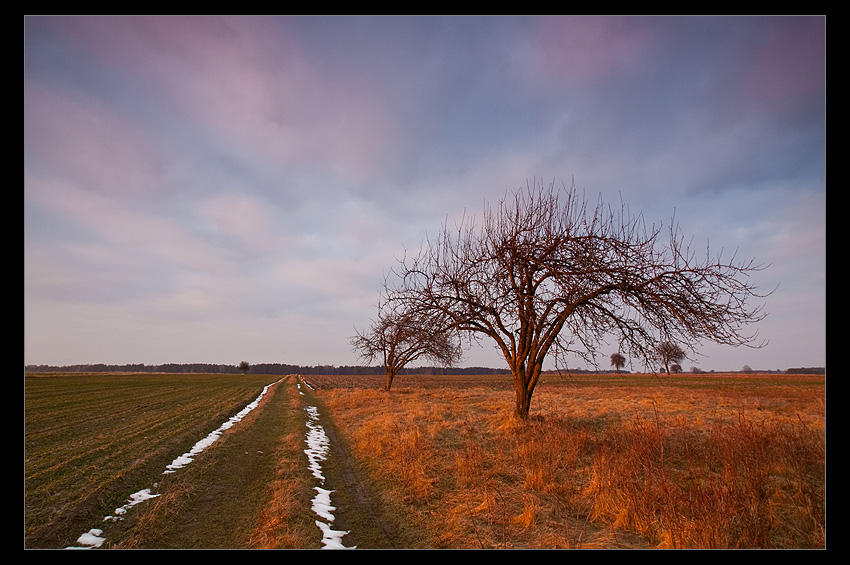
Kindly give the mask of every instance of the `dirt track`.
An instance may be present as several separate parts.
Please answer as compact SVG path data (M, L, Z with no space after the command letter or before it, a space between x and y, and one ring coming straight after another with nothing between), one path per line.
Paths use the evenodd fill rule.
M348 531L342 542L348 547L355 546L359 548L396 548L405 547L402 537L395 526L381 514L379 502L365 479L365 475L350 455L346 445L340 438L333 423L327 416L327 411L319 407L320 420L330 445L328 458L323 464L323 472L326 477L326 488L332 489L332 503L335 507L334 529ZM317 404L316 398L311 395L309 390L305 390L305 395L302 403ZM309 381L302 381L310 387Z
M114 531L108 540L111 547L195 549L237 549L254 547L252 537L265 520L300 523L300 533L295 548L321 548L322 531L316 522L319 517L312 511L309 499L318 483L310 474L305 456L306 408L317 404L317 400L305 386L296 387L299 377L291 376L272 388L271 392L245 420L232 428L190 465L161 481L161 497L118 530L128 528L132 531ZM342 540L346 547L371 548L403 547L395 530L380 514L380 506L371 496L325 410L319 405L320 423L327 436L330 448L322 467L325 483L322 487L331 490L334 520L331 528L348 532ZM298 516L270 515L275 481L280 479L280 463L288 460L288 477L299 476L302 495L291 501L289 510ZM268 547L292 547L291 543L272 538L265 540ZM144 523L141 529L134 527L138 520Z

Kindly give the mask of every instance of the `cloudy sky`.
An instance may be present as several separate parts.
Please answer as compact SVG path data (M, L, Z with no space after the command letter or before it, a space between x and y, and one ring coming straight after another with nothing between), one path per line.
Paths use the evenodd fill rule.
M757 350L704 345L700 359L685 362L708 370L771 369L825 364L825 19L820 17L625 17L455 18L339 17L34 17L25 19L24 245L25 363L271 363L357 365L347 338L372 319L385 272L446 220L472 213L535 177L569 183L617 205L621 199L651 222L668 222L674 214L687 236L772 266L751 279L764 291L780 285L764 304L770 316L756 328L769 345ZM465 365L503 366L493 348L470 350Z

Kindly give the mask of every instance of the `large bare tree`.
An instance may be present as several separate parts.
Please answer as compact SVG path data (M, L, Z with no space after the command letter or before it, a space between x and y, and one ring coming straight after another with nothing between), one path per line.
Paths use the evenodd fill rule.
M378 315L367 331L358 331L351 339L351 344L364 362L370 363L380 357L386 372L385 390L389 391L396 375L409 363L421 358L426 358L440 365L451 366L461 362L463 352L456 331L451 329L445 322L445 318L438 313L402 310L399 303L385 302L378 307Z
M592 362L599 346L616 339L619 351L652 363L659 342L669 342L692 348L704 340L733 345L755 346L756 335L743 334L744 326L763 318L762 307L749 305L757 295L747 276L764 267L710 255L708 245L700 257L686 243L678 227L648 227L641 216L632 216L623 204L615 210L598 201L593 205L573 186L534 182L506 196L495 209L486 205L481 223L464 216L456 225L444 224L437 237L426 239L417 257L401 259L387 291L391 301L409 311L426 312L449 319L454 328L493 340L512 373L516 394L516 414L525 420L547 355L558 359L570 352Z

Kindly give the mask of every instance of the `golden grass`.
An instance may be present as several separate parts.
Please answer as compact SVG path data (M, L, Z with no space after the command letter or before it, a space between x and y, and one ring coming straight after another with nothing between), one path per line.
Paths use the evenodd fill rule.
M303 476L301 461L295 458L280 458L276 472L276 476L271 488L271 497L259 518L257 526L251 533L248 544L250 548L261 549L304 549L310 547L309 541L314 538L315 525L304 522L301 518L306 498L305 493L310 488ZM303 434L296 432L287 435L283 440L290 452L296 453L303 447Z
M315 538L315 524L305 519L303 510L310 497L311 487L303 472L304 461L302 456L304 440L303 430L299 428L281 438L282 445L269 500L260 516L256 526L249 536L248 547L258 549L304 549L312 547L310 542ZM294 412L300 412L301 407L298 395L289 394L289 407Z
M353 451L385 488L385 502L429 534L426 545L437 548L536 548L653 547L700 548L825 547L825 417L823 376L810 380L772 375L768 378L738 377L645 381L618 379L600 383L552 378L538 387L528 423L512 418L513 392L493 386L418 386L411 376L389 394L376 389L324 386L321 392L340 430L347 435Z

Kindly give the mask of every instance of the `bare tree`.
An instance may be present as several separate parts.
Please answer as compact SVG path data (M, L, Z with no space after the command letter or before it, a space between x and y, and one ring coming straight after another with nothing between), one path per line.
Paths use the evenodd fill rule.
M432 312L449 319L453 327L479 337L491 338L512 372L516 396L515 413L525 420L547 356L553 354L556 360L569 352L591 361L609 337L617 340L619 350L646 361L653 360L657 342L670 341L694 346L704 339L731 345L753 345L756 336L742 334L743 325L762 319L761 307L750 307L748 302L758 294L745 279L748 274L764 267L709 256L708 247L701 261L685 242L678 228L671 225L667 242L660 227L647 228L640 216L632 217L624 205L616 212L598 202L594 207L572 186L545 185L537 181L506 196L495 210L486 205L481 223L464 217L453 229L444 224L436 239L426 239L417 257L400 259L391 299L409 311Z
M351 339L351 344L364 362L369 363L380 357L386 372L385 390L389 391L396 375L409 363L421 358L426 358L440 365L451 366L461 362L463 351L454 331L449 329L439 316L419 314L415 312L396 309L385 303L379 307L378 317L364 333L359 331Z
M250 369L250 365L247 361L243 361L239 364L238 369L244 374L246 374Z
M672 368L676 366L686 358L686 353L678 344L666 341L659 344L657 348L657 355L664 367L667 374L670 374ZM682 370L680 366L678 370Z
M618 372L622 369L626 362L626 358L622 354L618 353L615 353L610 355L611 366L615 367Z

